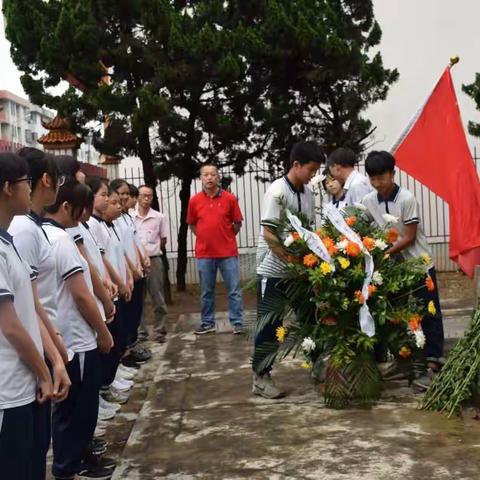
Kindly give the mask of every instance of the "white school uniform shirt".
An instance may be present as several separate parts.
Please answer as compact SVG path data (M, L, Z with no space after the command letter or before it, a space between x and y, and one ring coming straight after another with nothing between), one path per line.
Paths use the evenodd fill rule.
M47 218L43 223L43 227L52 246L56 263L56 284L58 308L57 317L57 325L63 337L66 348L76 353L91 351L97 348L96 333L83 317L79 310L65 281L73 275L82 272L89 290L93 295L93 288L88 264L81 254L67 231L56 222Z
M50 320L56 325L57 304L56 290L51 287L56 283L55 261L52 247L42 227L42 218L32 211L29 215L15 216L9 227L8 231L14 238L15 245L21 257L28 263L34 274L36 280L39 299Z
M110 236L108 229L103 219L93 214L92 214L87 223L90 229L90 231L94 237L99 247L101 254L105 254L109 242Z
M343 187L345 192L345 204L348 206L353 206L354 203L360 203L363 198L368 194L374 190L366 176L354 169L350 174L345 183Z
M12 301L18 318L28 333L42 358L44 355L39 326L39 321L36 314L33 293L31 284L34 274L28 265L20 256L14 245L12 236L6 230L0 229L0 301ZM35 401L37 380L35 375L19 356L17 352L0 330L0 410L8 409L26 405Z
M109 236L109 240L106 249L105 255L121 278L125 283L127 280L127 267L125 257L125 252L121 237L120 237L119 233L115 227L113 223L105 223Z
M128 214L122 213L121 217L120 217L113 222L116 230L122 242L124 249L125 254L133 265L137 265L137 259L136 254L134 234L135 234L135 227L132 228L132 225L130 217Z
M276 219L280 219L282 208L281 201L290 209L292 213L301 212L307 216L313 228L315 221L315 205L314 196L310 188L305 184L301 190L296 190L286 176L274 181L269 187L265 193L263 200L261 214L261 221ZM257 274L266 277L271 277L282 278L287 272L287 264L274 254L269 247L263 236L263 226L260 232L257 248Z
M400 236L403 235L406 225L413 224L417 224L417 230L415 242L399 252L404 259L413 258L421 258L425 253L431 258L431 252L423 228L420 217L418 203L411 192L395 184L394 189L391 194L387 199L383 199L376 191L370 193L362 200L362 204L366 206L371 217L377 225L383 228L387 223L383 217L384 214L389 214L397 217L398 221L392 226L399 231ZM433 268L433 264L428 264L427 269Z
M65 229L73 240L74 240L75 244L82 243L86 250L88 257L99 275L101 279L105 278L105 269L99 248L89 231L80 222L77 227ZM95 299L103 320L106 321L105 311L102 303L98 297L94 294ZM80 252L83 260L83 257Z

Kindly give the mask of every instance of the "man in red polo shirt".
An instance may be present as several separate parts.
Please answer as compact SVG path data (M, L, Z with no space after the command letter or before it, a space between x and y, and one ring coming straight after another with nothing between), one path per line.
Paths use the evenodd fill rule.
M191 198L188 206L187 221L196 237L195 252L200 279L201 291L201 324L194 334L200 335L215 332L215 289L217 270L220 270L223 279L228 290L228 301L229 319L233 327L233 334L242 334L243 318L243 310L240 285L240 278L238 262L238 250L235 236L239 232L243 219L236 197L219 187L219 174L216 166L204 164L201 169L200 174L203 190Z

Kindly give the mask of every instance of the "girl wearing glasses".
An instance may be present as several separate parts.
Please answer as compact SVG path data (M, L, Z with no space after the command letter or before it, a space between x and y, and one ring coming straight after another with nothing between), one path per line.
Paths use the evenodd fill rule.
M54 348L43 324L37 320L32 284L35 274L16 249L13 238L7 231L15 215L28 215L30 204L30 191L27 162L17 154L1 153L0 158L0 470L2 478L13 478L24 480L39 478L45 473L46 456L42 426L39 421L39 406L52 397L53 391L52 379L44 358L44 344L47 349Z

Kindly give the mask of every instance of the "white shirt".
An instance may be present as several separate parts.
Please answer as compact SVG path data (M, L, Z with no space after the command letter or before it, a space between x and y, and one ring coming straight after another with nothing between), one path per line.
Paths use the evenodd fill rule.
M128 214L123 213L118 219L114 221L115 228L121 239L124 249L125 254L133 265L137 265L137 260L134 235L135 233L135 226L133 221Z
M132 214L138 235L145 251L150 257L153 257L161 255L161 242L163 238L167 238L167 223L165 215L162 213L150 208L146 216L144 217L140 216L138 209L133 211Z
M89 290L93 295L93 287L88 264L81 254L67 231L50 218L44 221L43 227L52 246L56 263L56 284L53 288L57 289L57 300L58 304L57 321L58 328L62 334L66 347L76 353L91 351L97 347L95 331L82 316L69 289L66 284L66 279L82 271Z
M306 215L313 227L315 220L315 202L313 193L308 186L304 185L302 190L296 190L286 176L274 181L266 191L263 199L261 215L261 221L270 220L278 220L281 216L282 208L281 201L294 214L301 212ZM266 277L281 277L285 275L287 268L287 264L273 253L269 247L263 236L263 226L260 233L257 249L257 274Z
M92 215L87 223L90 228L90 230L96 241L100 249L100 251L103 255L105 253L108 245L110 236L108 230L108 228L103 220L99 217L95 215Z
M40 301L49 318L52 322L56 323L57 305L56 290L51 287L56 284L55 260L53 256L53 250L42 227L42 218L35 214L35 212L31 212L29 215L15 216L9 227L8 231L14 238L15 245L20 255L29 265L32 270L37 281L37 289Z
M80 222L77 227L66 229L67 232L77 245L80 241L84 246L90 261L96 270L101 279L105 278L105 269L99 248L90 232ZM103 320L106 321L105 311L102 303L98 297L94 295L98 307ZM80 251L80 255L83 257Z
M431 253L420 219L418 203L411 192L396 185L389 198L384 199L379 196L376 191L372 192L365 197L361 202L367 207L368 212L379 227L383 228L387 223L383 217L385 213L395 216L399 220L392 226L399 231L399 235L402 236L406 225L418 223L415 242L404 249L399 253L406 259L411 258L421 258L422 255L426 254L431 257ZM429 264L426 269L433 267L433 264Z
M30 336L43 359L44 355L39 326L39 321L36 314L31 283L34 275L26 262L22 260L13 243L13 238L4 230L0 230L0 301L13 301L16 313L20 321ZM22 406L35 401L37 380L35 375L19 356L17 352L0 330L0 410Z
M121 238L118 231L113 224L105 224L108 232L109 237L108 242L105 253L106 257L110 262L115 270L123 281L126 282L127 280L127 268L124 249Z
M354 169L350 174L346 181L344 185L345 197L345 203L347 206L351 206L355 203L360 203L364 196L368 194L374 190L366 176Z

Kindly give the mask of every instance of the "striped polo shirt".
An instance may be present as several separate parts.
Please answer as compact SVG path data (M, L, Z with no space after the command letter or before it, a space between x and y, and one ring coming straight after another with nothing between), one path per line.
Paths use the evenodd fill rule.
M299 191L292 185L287 176L285 176L274 181L269 187L265 193L263 200L261 214L261 222L280 219L284 204L292 213L301 212L306 215L313 227L315 223L315 201L314 196L309 186L303 185ZM284 277L287 272L287 264L274 254L270 249L263 236L264 227L261 227L257 248L257 274L263 277L270 277L279 278Z

